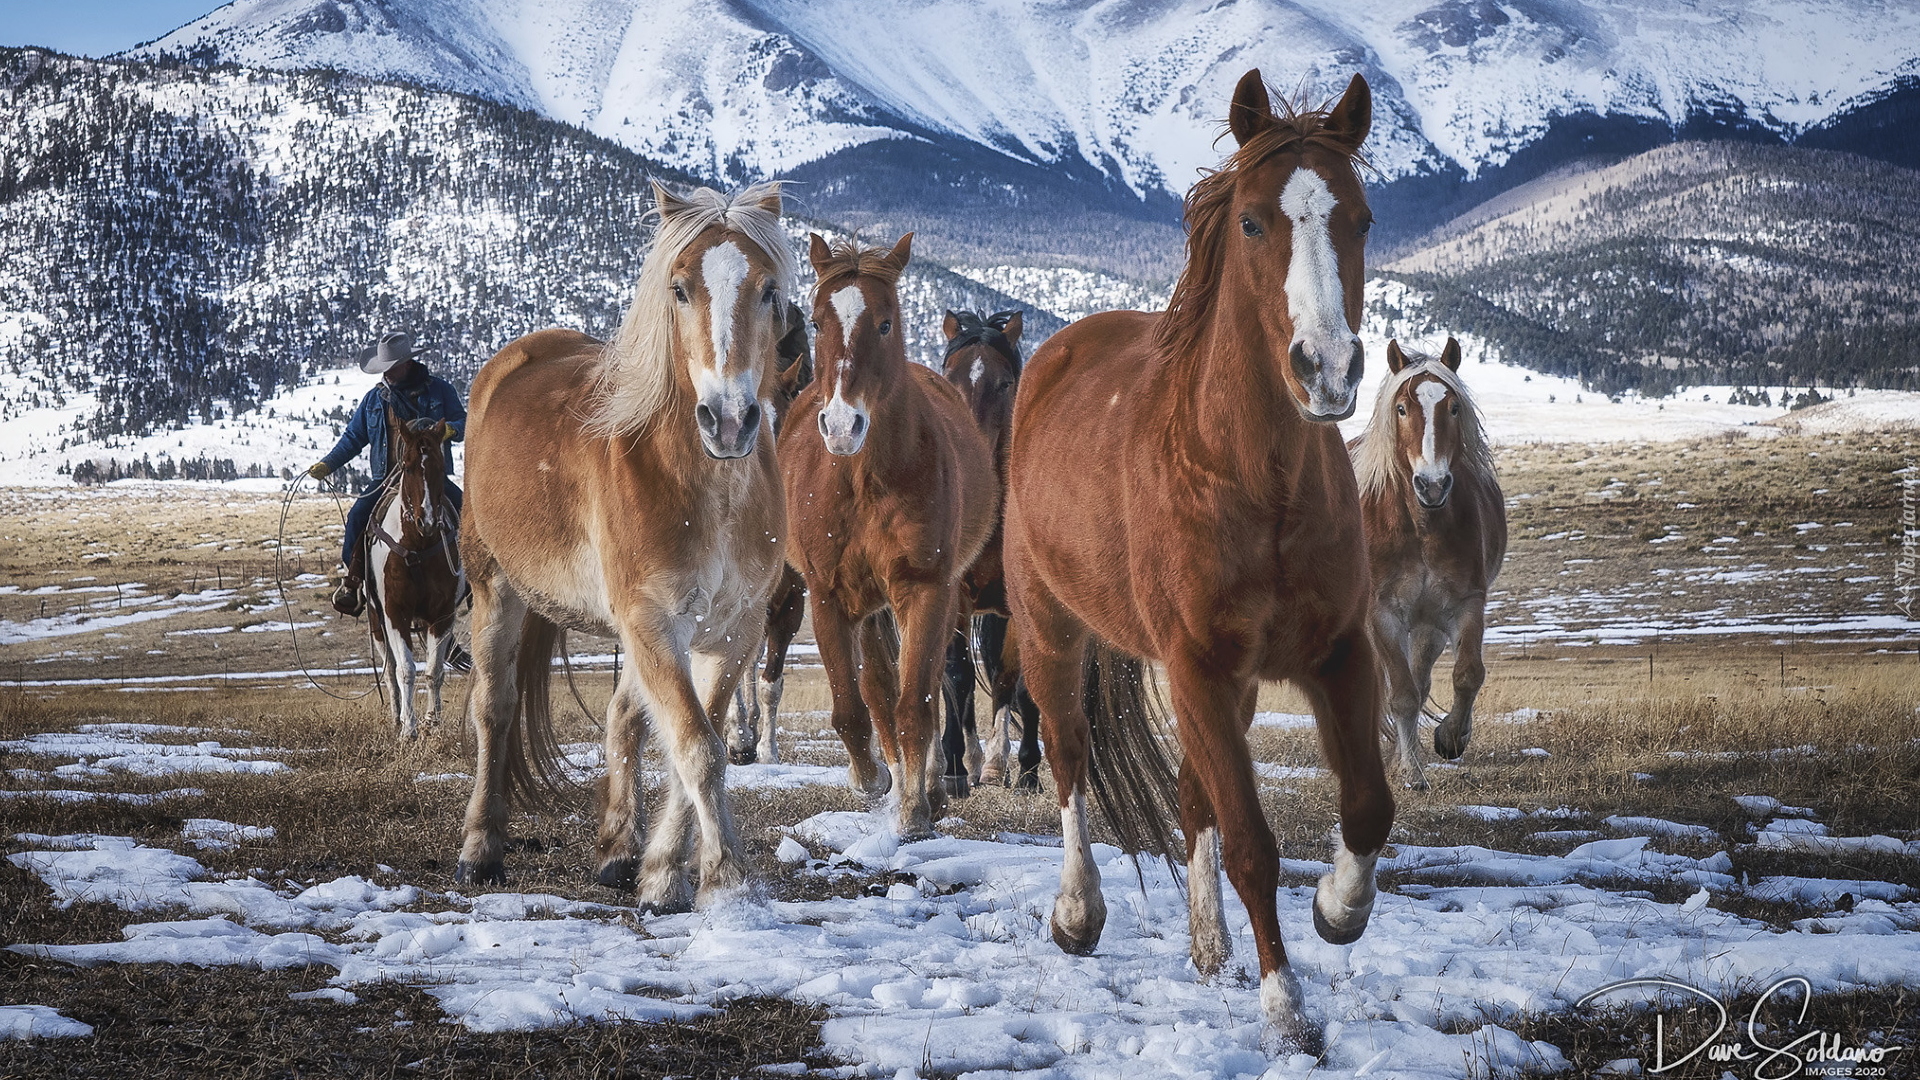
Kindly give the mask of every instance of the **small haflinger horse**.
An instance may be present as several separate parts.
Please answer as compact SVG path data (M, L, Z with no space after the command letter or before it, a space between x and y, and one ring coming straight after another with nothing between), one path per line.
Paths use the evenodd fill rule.
M1329 112L1275 114L1257 69L1239 80L1227 116L1238 150L1187 195L1188 260L1165 314L1097 313L1053 335L1026 364L1014 416L1005 527L1006 577L1027 685L1039 707L1063 822L1064 866L1050 926L1057 945L1079 955L1095 948L1107 915L1085 813L1089 786L1118 830L1132 813L1161 845L1171 831L1156 807L1164 783L1132 784L1103 765L1088 773L1089 752L1140 729L1125 723L1144 682L1138 657L1164 664L1183 755L1177 776L1178 812L1187 850L1192 961L1205 977L1220 971L1230 951L1219 885L1221 863L1248 914L1261 977L1261 1006L1279 1041L1316 1053L1324 1038L1302 1010L1302 989L1288 962L1277 917L1278 845L1263 814L1247 736L1262 681L1291 680L1313 703L1324 761L1339 783L1340 840L1312 903L1316 931L1336 945L1356 940L1367 927L1375 897L1374 870L1395 810L1380 754L1380 675L1366 627L1371 594L1354 477L1336 422L1352 414L1361 375L1364 236L1371 217L1354 163L1371 124L1370 91L1358 75ZM1090 656L1102 673L1100 693L1087 688Z
M805 577L816 640L832 691L834 727L848 749L850 786L870 798L896 787L898 836L903 841L927 838L945 797L940 780L944 755L933 735L942 658L957 621L959 583L986 543L998 514L1000 492L989 449L957 391L939 374L906 358L896 283L910 256L911 233L886 252L810 237L810 257L820 279L813 298L817 379L797 400L779 439L794 562ZM871 739L877 728L885 763L874 761ZM898 627L897 662L889 627Z
M744 678L736 690L729 747L729 757L733 764L778 763L778 715L784 689L784 669L788 652L804 621L806 598L804 578L791 565L787 565L768 605L764 647L755 655L753 663L760 666L760 679ZM813 364L807 336L807 316L789 300L785 317L786 333L777 346L777 374L772 404L772 426L776 440L783 420L797 396L813 380Z
M1502 565L1507 538L1504 499L1496 479L1480 413L1458 373L1462 349L1451 336L1438 359L1404 351L1395 340L1386 349L1391 376L1382 383L1368 428L1349 445L1359 485L1375 600L1371 625L1374 645L1387 674L1387 728L1396 741L1405 783L1418 790L1426 788L1416 725L1430 690L1433 665L1449 645L1457 647L1453 673L1453 705L1434 734L1434 749L1443 759L1456 759L1464 752L1471 734L1473 705L1485 678L1482 644L1488 590Z
M784 565L785 513L768 422L775 354L796 266L780 223L780 187L770 182L730 196L702 188L682 198L654 186L659 224L619 333L606 345L573 331L547 330L517 339L488 361L473 382L466 470L468 485L463 547L472 584L475 684L470 705L479 747L458 876L484 883L503 881L508 797L537 797L556 783L560 763L549 710L551 659L561 627L619 638L627 659L606 709L604 790L598 828L597 881L620 889L637 885L641 904L673 909L689 902L689 845L698 833L699 903L739 895L747 870L723 788L728 754L720 730L737 682L762 638L767 602ZM663 745L667 792L642 858L639 783L643 736L650 720Z
M367 593L370 600L369 627L379 653L383 684L389 692L391 713L400 737L411 740L420 732L414 705L418 659L412 643L417 634L422 638L427 660L428 728L438 727L442 713L442 691L449 654L454 644L456 609L464 581L458 549L458 517L445 494L445 449L436 419L429 430L417 431L388 411L392 487L369 521L366 538Z
M1021 730L1016 787L1037 792L1041 755L1038 739L1039 712L1020 678L1017 642L1009 636L1002 553L1003 529L997 518L992 536L962 582L963 620L949 643L944 686L946 771L943 777L949 796L968 796L970 783L993 785L1007 781L1009 730L1016 722ZM1019 344L1023 327L1022 312L1008 311L989 314L947 311L941 327L947 341L943 374L965 396L976 423L992 449L996 474L1003 482L1014 401L1023 362ZM980 666L984 671L992 705L984 752L974 716L975 669L969 628L978 639Z

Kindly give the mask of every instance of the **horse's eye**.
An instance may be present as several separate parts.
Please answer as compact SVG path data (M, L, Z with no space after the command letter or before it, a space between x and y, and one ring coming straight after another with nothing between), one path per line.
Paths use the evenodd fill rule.
M819 330L819 325L816 319L809 319L809 326L816 334Z
M889 334L893 325L890 319L880 322L878 329L879 333L884 336Z
M1458 416L1459 411L1459 407L1457 402L1450 405L1450 415Z
M769 285L763 294L762 301L763 304L772 304L776 298L777 294L777 286Z
M1357 231L1359 235L1366 236L1369 232L1373 221L1370 216L1368 219L1362 221L1359 225Z
M1251 237L1257 237L1262 235L1262 231L1259 225L1249 217L1243 217L1241 221L1241 227L1244 235Z
M1397 414L1401 416L1407 415L1407 411L1404 404L1399 404L1397 407Z
M683 304L688 303L688 295L684 287L678 283L673 284L673 293L677 302Z

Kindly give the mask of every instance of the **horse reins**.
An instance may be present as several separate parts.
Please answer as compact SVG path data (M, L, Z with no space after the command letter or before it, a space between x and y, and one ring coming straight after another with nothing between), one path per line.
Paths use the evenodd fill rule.
M290 513L291 502L306 477L302 472L290 483L283 497L275 548L276 584L285 611L289 636L293 646L297 666L310 682L329 696L344 701L358 701L372 693L378 693L384 702L384 691L380 684L377 667L373 673L372 688L357 694L340 694L324 684L307 668L298 643L295 615L285 585L284 551L287 521ZM335 491L335 505L344 529L346 514L340 507L337 491Z

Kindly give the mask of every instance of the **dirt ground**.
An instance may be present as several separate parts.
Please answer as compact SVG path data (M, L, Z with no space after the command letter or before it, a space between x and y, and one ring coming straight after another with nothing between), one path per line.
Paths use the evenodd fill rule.
M1514 539L1490 620L1489 675L1470 752L1457 765L1430 769L1431 791L1402 791L1393 840L1563 855L1574 841L1540 835L1538 821L1475 819L1457 807L1571 808L1571 829L1614 815L1645 815L1706 827L1713 839L1673 839L1672 852L1734 851L1735 874L1877 879L1920 888L1920 860L1898 855L1819 856L1758 851L1728 795L1760 792L1812 810L1838 834L1920 839L1920 634L1893 609L1901 481L1920 461L1920 438L1912 433L1642 445L1505 447L1498 455ZM364 628L328 610L322 578L339 534L339 507L327 497L282 499L210 488L119 486L108 489L0 489L0 742L104 720L194 726L283 750L296 769L273 776L193 776L199 796L144 805L0 798L0 846L21 851L17 833L106 833L174 846L187 816L273 826L273 839L195 854L209 869L301 884L345 874L450 889L473 746L461 717L465 680L451 680L449 718L415 745L396 744L371 689ZM94 1038L0 1043L0 1076L549 1075L732 1076L766 1063L830 1069L815 1052L820 1011L779 1000L750 1000L699 1024L595 1024L520 1035L478 1035L440 1023L436 1003L415 987L389 986L348 1008L286 997L325 984L328 968L281 972L129 966L80 969L0 951L0 1003L44 1003L96 1027ZM607 902L616 898L591 883L592 815L580 806L567 814L516 814L512 889ZM0 861L0 944L110 940L126 924L165 916L86 903L60 909L33 875ZM781 825L858 803L838 786L734 792L734 808L755 870L773 897L801 897L824 887L773 859ZM1335 818L1333 781L1312 771L1263 782L1266 807L1287 858L1321 858ZM843 765L821 672L803 649L789 677L782 727L785 761ZM942 830L961 836L1058 832L1053 798L991 787L954 806ZM1634 1051L1634 1024L1582 1024L1544 1015L1522 1034L1558 1043L1581 1076ZM1911 988L1822 1001L1838 1023L1911 1045L1920 1039L1920 1004ZM1272 723L1252 731L1257 760L1312 770L1320 758L1311 728ZM596 715L609 689L608 642L574 638L581 696ZM0 750L0 792L39 787L59 759ZM1777 927L1818 912L1807 904L1715 896L1712 902ZM597 722L570 703L560 709L564 741L597 741ZM115 778L113 791L154 792L182 786L177 776ZM1303 713L1298 695L1279 685L1262 693L1263 711ZM1651 888L1660 900L1685 899L1691 885Z

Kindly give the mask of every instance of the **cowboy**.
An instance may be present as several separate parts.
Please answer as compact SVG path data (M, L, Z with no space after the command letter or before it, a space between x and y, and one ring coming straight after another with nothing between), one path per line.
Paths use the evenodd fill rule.
M337 612L356 618L365 607L361 589L365 570L364 532L379 500L389 465L390 438L388 413L419 432L437 430L443 440L458 441L464 438L466 411L457 391L446 381L431 374L418 358L426 349L414 349L411 333L393 331L357 356L362 371L383 376L382 380L362 398L334 450L308 469L308 475L321 480L357 457L362 449L371 447L370 484L347 514L341 561L344 576L331 601ZM457 516L462 504L461 490L449 479L444 488ZM446 476L453 476L452 454L446 455Z

